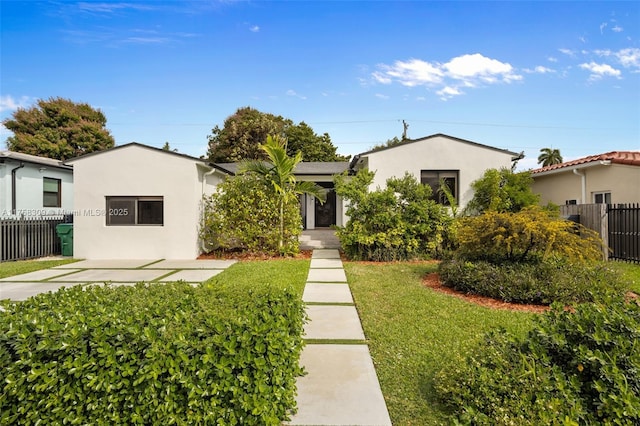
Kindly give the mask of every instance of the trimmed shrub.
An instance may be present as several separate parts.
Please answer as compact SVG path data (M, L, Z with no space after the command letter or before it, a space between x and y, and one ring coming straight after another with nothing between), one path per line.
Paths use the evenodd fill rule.
M229 178L218 186L218 192L204 198L204 214L200 229L200 235L205 251L223 250L275 254L296 254L299 250L298 238L302 229L298 198L288 198L284 204L284 232L283 247L279 247L280 239L280 205L272 187L256 173L246 173Z
M535 328L524 338L514 337L503 331L492 332L486 336L483 343L465 360L458 360L437 375L435 387L442 402L454 411L458 423L480 425L530 425L553 424L576 425L580 424L635 425L640 424L640 308L637 302L628 303L618 298L597 304L583 304L575 307L575 311L565 310L559 304L538 319Z
M625 288L624 281L616 271L609 268L605 262L595 262L588 264L573 262L560 258L551 258L541 262L518 263L508 262L499 265L485 261L470 261L458 258L441 261L439 268L439 274L443 285L462 292L490 297L508 302L550 305L554 301L565 303L594 301L611 292L622 292Z
M349 203L346 214L350 218L345 226L338 228L336 233L340 239L342 248L346 256L354 260L389 261L413 259L411 258L433 256L441 246L451 219L446 209L431 199L431 187L421 184L411 175L407 173L403 178L391 178L387 180L385 188L369 192L369 186L373 181L374 173L367 170L360 170L357 175L347 179L343 174L335 178L336 193Z
M302 303L293 292L262 286L239 285L195 288L185 282L113 288L93 286L84 289L79 286L33 297L24 302L6 305L0 316L0 424L158 424L279 425L295 407L295 378L303 372L297 361L301 350L304 312Z
M602 241L597 233L574 223L560 218L556 214L537 207L529 207L517 213L501 213L489 211L479 216L462 218L457 231L458 255L469 260L485 260L495 263L540 261L552 256L560 256L577 261L602 260Z

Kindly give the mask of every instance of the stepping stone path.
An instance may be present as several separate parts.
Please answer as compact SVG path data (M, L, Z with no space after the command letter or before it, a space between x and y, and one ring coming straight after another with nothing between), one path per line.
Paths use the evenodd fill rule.
M360 322L346 278L338 250L330 249L315 249L313 253L308 277L303 296L310 322L305 325L305 338L307 342L300 360L308 375L297 379L298 394L297 399L298 411L288 425L324 425L383 426L392 425Z

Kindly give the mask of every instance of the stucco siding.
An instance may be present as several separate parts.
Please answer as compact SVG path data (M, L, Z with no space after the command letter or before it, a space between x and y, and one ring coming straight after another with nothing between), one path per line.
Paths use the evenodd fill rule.
M510 168L512 164L512 154L440 136L395 147L377 152L366 154L368 169L376 173L371 189L378 187L384 187L387 179L391 177L402 177L406 171L420 180L420 174L422 170L455 170L459 172L458 188L460 192L459 201L460 206L464 207L473 197L473 192L470 186L472 182L480 178L487 169L494 168L499 169L505 167Z
M219 177L207 176L207 184L203 185L203 174L209 170L193 160L172 155L137 146L129 146L74 161L75 179L74 257L92 259L193 259L199 255L198 232L201 210L202 191L209 192L208 184L217 183ZM163 197L163 225L106 226L106 196L134 196Z
M611 202L616 204L621 203L635 203L640 202L640 167L617 164L612 164L607 166L601 165L579 168L578 172L585 175L585 200L582 200L582 177L576 174L570 169L540 176L533 175L534 181L532 188L534 193L540 194L542 205L551 202L562 206L569 200L575 200L579 204L585 204L594 203L594 193L611 192Z

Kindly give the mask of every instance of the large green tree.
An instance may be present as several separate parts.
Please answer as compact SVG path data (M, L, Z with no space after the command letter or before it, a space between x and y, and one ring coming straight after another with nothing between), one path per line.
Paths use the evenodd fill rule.
M96 151L100 151L113 147L115 143L114 139L106 127L106 117L101 111L92 107L86 103L76 103L71 100L58 97L38 101L36 106L26 109L21 108L14 112L13 117L4 120L3 125L15 134L6 140L8 150L34 155L63 160Z
M261 146L270 134L287 140L287 154L293 156L301 151L303 161L343 161L349 158L337 154L336 149L327 133L318 136L310 126L303 122L296 124L291 120L284 117L262 112L249 106L238 109L235 113L226 119L222 128L216 125L209 136L207 158L214 162L236 162L246 160L267 160L268 156Z
M563 158L560 153L559 149L545 148L540 149L541 154L538 157L538 164L544 167L551 165L558 164L563 162Z

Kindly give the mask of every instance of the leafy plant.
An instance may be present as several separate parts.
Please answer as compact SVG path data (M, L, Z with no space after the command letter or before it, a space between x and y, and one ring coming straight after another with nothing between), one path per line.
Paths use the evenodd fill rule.
M539 195L534 193L531 188L533 181L529 171L516 173L506 168L500 169L488 169L481 178L473 182L471 186L474 191L474 196L465 208L465 213L474 215L489 211L502 212L517 212L529 206L537 205L539 199Z
M551 311L538 319L535 328L524 338L510 335L503 331L489 333L482 344L469 356L458 362L450 369L441 371L436 377L436 389L442 401L453 409L460 423L481 425L598 424L634 425L640 423L640 345L640 306L635 302L626 302L620 298L611 298L601 303L580 304L569 311L560 305L554 305Z
M597 233L572 222L564 220L554 214L537 207L528 207L517 213L488 211L479 216L462 218L457 231L458 255L467 260L487 260L495 263L508 262L526 262L543 260L552 256L561 256L576 261L588 261L602 259L602 241Z
M306 181L297 181L294 173L296 165L302 161L302 155L300 151L293 157L287 156L287 141L276 136L268 136L265 144L260 147L265 151L270 162L258 161L248 161L241 166L241 173L254 173L261 177L268 185L272 189L271 193L277 199L279 224L278 228L279 232L278 250L283 254L287 252L284 247L285 237L285 205L296 203L299 195L304 194L312 195L322 203L326 200L326 191L314 182Z
M194 287L185 283L150 285L141 283L134 287L75 287L37 296L24 302L6 305L0 315L0 424L173 424L280 425L295 406L295 379L302 371L297 361L302 348L303 306L298 294L270 286L238 283Z
M374 173L363 169L354 176L339 175L335 179L336 193L348 203L347 214L349 220L345 226L338 228L336 233L341 241L341 245L346 255L352 259L382 261L411 259L416 257L433 255L441 246L450 218L445 208L431 199L431 188L421 184L411 175L407 173L403 178L388 178L385 188L370 191L369 187L373 181Z

